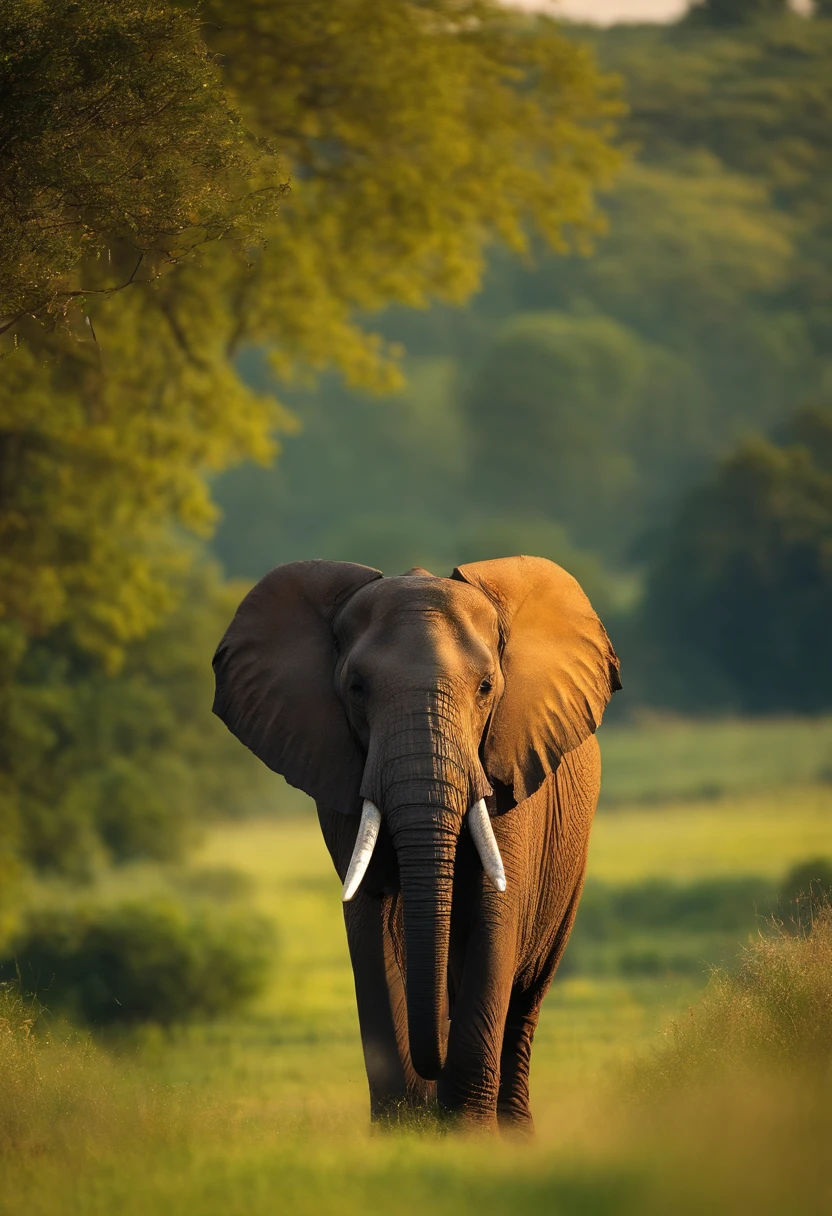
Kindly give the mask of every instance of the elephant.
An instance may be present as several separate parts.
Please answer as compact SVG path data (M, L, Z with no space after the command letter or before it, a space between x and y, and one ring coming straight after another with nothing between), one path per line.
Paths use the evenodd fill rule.
M447 578L416 568L396 577L362 565L326 560L293 562L273 568L245 597L215 653L215 714L270 768L314 799L324 840L343 886L344 912L373 1121L391 1121L425 1106L467 1126L533 1133L528 1091L531 1048L540 1008L569 938L584 878L590 829L600 786L600 756L595 732L613 692L621 687L618 660L602 624L574 577L547 559L521 556L462 564Z

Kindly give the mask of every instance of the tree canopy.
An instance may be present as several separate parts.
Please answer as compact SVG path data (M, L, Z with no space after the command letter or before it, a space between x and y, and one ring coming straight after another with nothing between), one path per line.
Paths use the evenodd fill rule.
M234 235L251 237L253 222L281 187L258 162L258 149L248 136L217 67L202 41L198 16L145 0L125 6L112 0L60 0L46 5L33 0L1 0L0 9L0 312L4 329L25 330L24 317L64 313L72 301L115 290L138 277L145 279L207 241ZM245 182L265 170L262 192L246 191Z

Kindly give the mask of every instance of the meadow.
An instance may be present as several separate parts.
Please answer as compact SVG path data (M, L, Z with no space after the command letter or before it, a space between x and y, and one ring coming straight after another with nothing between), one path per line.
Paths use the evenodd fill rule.
M442 1135L434 1129L381 1133L368 1127L366 1088L336 879L312 815L292 796L282 814L217 826L208 832L186 875L124 869L117 885L140 892L161 881L198 884L218 899L245 898L275 923L279 941L267 994L247 1014L167 1032L153 1026L94 1041L56 1021L30 1031L27 1007L10 1002L0 1026L0 1050L8 1080L0 1097L1 1211L36 1216L166 1213L212 1216L431 1209L436 1213L522 1211L590 1214L686 1211L822 1212L832 1200L822 1147L829 1132L829 1067L808 1076L723 1064L715 1075L700 1068L695 1085L656 1090L651 1077L689 1025L704 1024L701 1002L710 967L760 935L787 871L807 858L832 857L831 721L819 722L668 724L610 727L602 735L608 792L595 824L585 905L563 969L545 1005L535 1045L531 1083L539 1139L531 1146Z

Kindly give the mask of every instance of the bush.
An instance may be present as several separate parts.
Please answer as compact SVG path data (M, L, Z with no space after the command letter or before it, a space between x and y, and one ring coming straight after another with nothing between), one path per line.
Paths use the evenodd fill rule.
M832 860L820 857L806 860L793 867L784 879L779 892L780 912L787 922L806 930L810 929L817 911L827 904L832 904Z
M51 1009L62 1011L72 1019L96 1026L120 1023L154 1022L164 1026L230 1012L258 994L264 986L273 944L271 926L256 916L158 897L148 901L42 909L31 915L17 943L16 955L0 965L2 979L18 978L22 992L35 995Z
M832 1059L832 904L817 905L811 929L790 934L775 924L773 933L754 942L743 951L736 971L716 970L703 999L685 1020L673 1024L667 1045L640 1074L648 1089L666 1085L672 1089L680 1084L765 1065L779 1069L806 1068L819 1075L826 1073Z

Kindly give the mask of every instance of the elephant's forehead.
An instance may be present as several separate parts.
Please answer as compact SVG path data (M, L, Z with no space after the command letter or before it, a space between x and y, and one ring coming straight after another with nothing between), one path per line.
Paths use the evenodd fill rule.
M497 614L492 604L481 592L467 584L446 578L408 575L381 579L369 584L353 596L340 615L338 626L348 635L376 627L392 632L412 630L416 632L431 631L445 627L453 632L472 632L486 640L496 640L498 632Z

